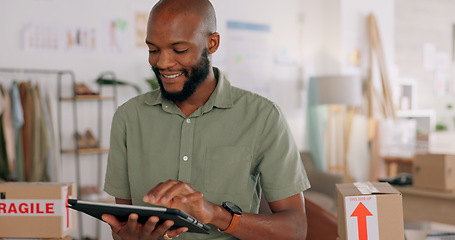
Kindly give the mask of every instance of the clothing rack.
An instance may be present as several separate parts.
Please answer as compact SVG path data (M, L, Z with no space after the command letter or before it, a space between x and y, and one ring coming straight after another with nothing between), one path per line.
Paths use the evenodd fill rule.
M22 78L23 74L30 75L50 75L54 77L57 82L57 106L58 138L58 142L62 144L62 127L63 123L62 104L63 101L71 101L73 116L74 142L75 149L70 151L69 152L73 153L75 158L75 178L77 184L78 192L81 193L81 181L80 158L80 153L86 153L82 148L82 152L78 143L78 136L74 133L79 133L78 114L78 106L77 101L98 101L98 130L99 142L101 143L100 139L102 126L102 110L102 102L105 100L112 100L114 104L114 112L117 106L117 83L115 73L110 71L101 73L98 78L113 79L113 96L111 97L101 96L102 85L97 83L99 96L78 96L75 89L76 79L75 73L71 70L54 70L36 69L4 68L0 68L0 74L16 74ZM102 162L102 157L101 153L106 153L105 149L101 150L95 150L88 153L93 153L98 154L98 187L100 187L102 180L101 174ZM69 80L72 87L71 97L63 97L62 82ZM82 240L83 238L83 231L82 218L79 212L78 224L79 234ZM100 224L98 221L96 229L96 235L98 239L100 235ZM63 151L62 147L60 147L60 154L68 153L68 151Z
M32 69L27 69L5 68L0 68L0 73L25 74L36 74L55 75L57 76L56 81L57 79L57 97L59 100L62 98L62 94L61 83L63 76L70 75L71 83L74 87L76 80L74 72L70 70L54 70ZM62 117L60 113L62 112L61 101L58 101L58 129L60 130L62 125ZM80 188L79 184L80 182L80 178L79 161L76 161L76 181L78 184L78 188ZM76 117L77 115L73 113L73 119L75 126L75 131L78 132L78 126ZM63 141L62 140L61 131L59 132L59 142ZM73 102L73 108L76 112L76 104L77 103ZM78 159L78 154L76 151L76 159ZM76 143L78 138L75 138Z

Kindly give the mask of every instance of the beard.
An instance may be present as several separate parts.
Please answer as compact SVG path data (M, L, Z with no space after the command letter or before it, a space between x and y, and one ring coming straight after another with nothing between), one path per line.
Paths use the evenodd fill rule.
M208 56L208 50L206 47L201 54L201 57L198 63L191 67L191 75L187 69L183 69L183 73L188 80L184 84L183 89L179 92L173 93L167 92L163 86L160 76L159 68L152 66L152 69L157 77L161 92L163 97L171 101L176 102L182 102L188 99L196 90L201 83L205 81L209 73L210 67L210 62Z

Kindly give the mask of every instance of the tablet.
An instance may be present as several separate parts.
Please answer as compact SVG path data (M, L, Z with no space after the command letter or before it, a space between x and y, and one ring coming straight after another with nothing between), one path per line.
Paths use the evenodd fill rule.
M175 229L181 227L187 227L189 232L208 234L210 229L209 226L199 221L185 212L178 209L159 207L150 207L130 205L107 203L86 201L73 199L69 199L67 207L83 212L91 216L102 220L102 214L109 214L115 216L120 221L127 221L128 217L131 213L136 213L139 217L138 222L144 223L152 216L156 216L160 219L160 223L166 220L173 220L175 225L170 228Z

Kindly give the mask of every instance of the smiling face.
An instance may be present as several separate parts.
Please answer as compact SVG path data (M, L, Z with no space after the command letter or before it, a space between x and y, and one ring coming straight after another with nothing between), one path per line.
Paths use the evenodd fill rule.
M195 11L187 10L182 10L179 1L165 1L163 5L154 8L151 13L148 24L146 42L149 49L149 62L158 79L164 97L168 98L173 101L182 102L192 95L200 84L204 82L211 70L209 55L215 51L211 43L214 33L209 32L200 14Z
M210 69L210 61L208 57L207 47L202 53L199 61L196 66L191 67L191 69L184 69L183 74L186 78L181 91L168 91L164 85L161 79L165 79L164 83L169 82L169 79L176 78L182 74L176 74L172 76L168 76L160 72L159 68L151 66L156 76L162 76L158 77L158 81L163 97L172 101L177 102L182 102L189 98L195 92L198 87L207 77L209 73Z

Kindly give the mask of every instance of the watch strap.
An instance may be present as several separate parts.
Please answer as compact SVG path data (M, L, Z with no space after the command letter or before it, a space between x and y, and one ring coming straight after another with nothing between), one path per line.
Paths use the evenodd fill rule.
M221 232L226 233L232 233L236 228L238 224L239 223L242 216L243 215L236 214L232 214L232 218L230 223L227 229L223 230L221 230Z

